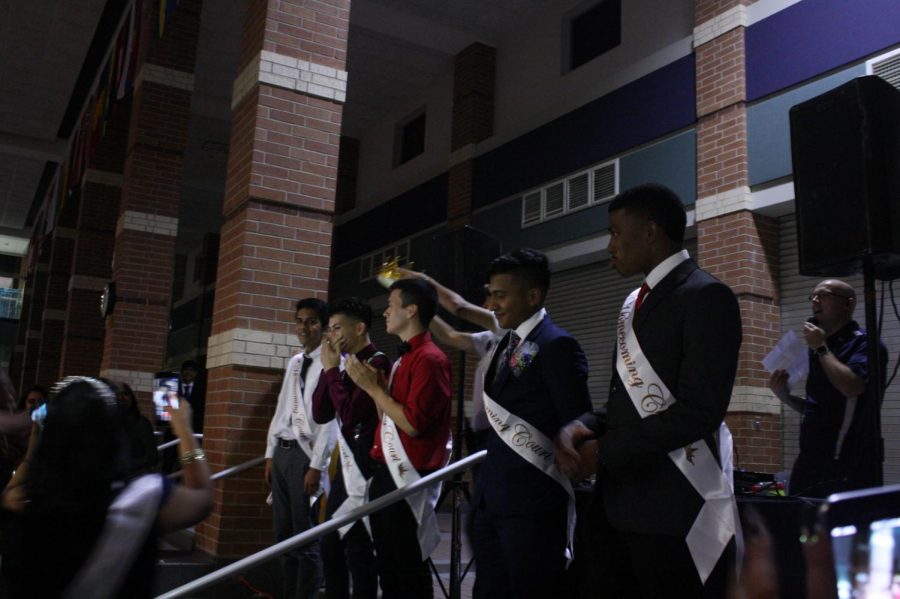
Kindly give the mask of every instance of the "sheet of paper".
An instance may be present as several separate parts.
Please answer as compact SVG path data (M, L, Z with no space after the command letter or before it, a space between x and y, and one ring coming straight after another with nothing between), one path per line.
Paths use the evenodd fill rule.
M783 336L772 350L762 361L763 366L771 373L779 369L787 371L789 375L789 381L795 382L806 377L808 370L808 345L792 330Z

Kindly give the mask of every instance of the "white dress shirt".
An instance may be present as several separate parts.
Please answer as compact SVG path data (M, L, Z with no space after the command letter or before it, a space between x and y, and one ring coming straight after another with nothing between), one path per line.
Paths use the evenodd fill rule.
M337 439L338 428L336 421L332 420L325 424L317 424L312 418L312 398L323 368L320 358L321 346L308 355L312 360L306 374L301 397L305 407L314 440L312 454L310 458L310 467L320 471L326 470ZM287 366L276 408L268 432L265 458L271 458L280 439L301 441L291 422L292 407L288 392L290 374L297 363L301 363L306 352L301 352L290 359Z

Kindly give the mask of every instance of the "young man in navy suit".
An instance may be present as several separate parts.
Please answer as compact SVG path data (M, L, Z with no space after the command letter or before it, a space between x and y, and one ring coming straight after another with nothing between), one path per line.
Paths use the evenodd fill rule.
M553 323L543 306L549 286L550 272L546 256L534 250L521 249L493 260L490 269L489 304L502 328L510 330L497 346L484 380L485 408L491 427L487 443L488 454L477 478L474 497L473 543L477 567L475 598L557 597L563 590L574 512L572 489L567 480L554 466L552 439L564 424L590 408L587 380L588 371L585 357L577 341Z
M723 597L734 535L736 511L732 492L720 466L719 432L731 398L742 334L739 307L730 288L699 268L682 247L687 216L679 197L664 186L647 184L622 192L609 204L610 263L623 277L644 273L645 283L625 300L619 319L605 430L594 415L587 414L564 427L557 439L557 463L571 477L597 472L595 505L601 512L598 542L604 544L594 572L603 573L592 590L599 597Z

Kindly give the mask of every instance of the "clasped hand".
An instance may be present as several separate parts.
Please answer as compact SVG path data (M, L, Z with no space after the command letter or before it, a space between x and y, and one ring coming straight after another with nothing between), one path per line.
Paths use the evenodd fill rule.
M371 396L376 389L386 389L386 383L383 372L375 368L370 364L360 361L356 356L352 355L347 357L345 364L346 371L355 384L365 391Z
M581 480L587 478L597 471L597 443L595 433L580 421L575 420L560 429L554 441L556 450L555 462L558 468L572 480Z

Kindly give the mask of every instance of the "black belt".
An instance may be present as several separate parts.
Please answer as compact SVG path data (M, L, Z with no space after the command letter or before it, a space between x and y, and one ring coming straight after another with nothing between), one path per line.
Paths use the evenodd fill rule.
M280 447L287 449L299 448L299 443L295 440L288 440L281 438L277 438Z

